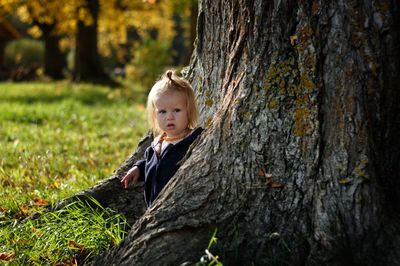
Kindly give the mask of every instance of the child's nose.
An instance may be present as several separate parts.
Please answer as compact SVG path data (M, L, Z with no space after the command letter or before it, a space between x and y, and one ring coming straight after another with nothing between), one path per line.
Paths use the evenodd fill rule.
M167 117L168 120L173 119L174 115L173 117L173 113L169 113L168 112Z

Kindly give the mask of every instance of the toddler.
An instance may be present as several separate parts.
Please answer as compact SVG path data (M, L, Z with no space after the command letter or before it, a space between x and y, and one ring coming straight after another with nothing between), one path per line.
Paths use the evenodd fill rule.
M200 135L203 130L202 128L196 128L198 116L197 106L194 93L191 86L188 81L175 75L172 70L168 70L162 77L152 88L148 96L147 107L148 116L150 127L155 137L150 147L145 150L145 159L137 162L134 165L121 180L126 189L130 182L144 181L144 195L147 206L150 207L160 192L179 168L180 162L195 139Z

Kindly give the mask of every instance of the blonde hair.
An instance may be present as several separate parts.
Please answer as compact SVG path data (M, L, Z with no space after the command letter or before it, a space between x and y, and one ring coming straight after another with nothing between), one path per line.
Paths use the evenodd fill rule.
M155 137L163 132L162 131L157 122L155 104L155 99L159 96L165 93L172 92L181 92L186 98L186 104L188 120L188 127L193 130L197 125L198 117L198 113L196 101L194 92L191 85L187 80L176 75L173 70L167 70L158 81L154 84L149 93L147 103L147 110L149 125Z

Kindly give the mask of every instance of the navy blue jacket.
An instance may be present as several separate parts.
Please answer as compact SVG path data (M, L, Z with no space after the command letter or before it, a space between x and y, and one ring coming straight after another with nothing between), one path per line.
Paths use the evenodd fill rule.
M140 172L139 180L145 182L144 195L147 206L150 207L160 192L176 172L180 166L180 162L185 155L189 147L202 132L203 128L196 128L191 134L181 141L175 144L170 144L164 149L160 155L157 155L153 144L145 150L145 160L140 160L134 164L139 167Z

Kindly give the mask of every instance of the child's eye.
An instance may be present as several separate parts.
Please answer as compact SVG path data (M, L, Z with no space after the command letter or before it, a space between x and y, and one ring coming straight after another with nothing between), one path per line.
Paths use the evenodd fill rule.
M173 110L176 112L180 112L182 110L178 108Z
M167 112L165 110L161 110L157 112L160 114L165 114Z

